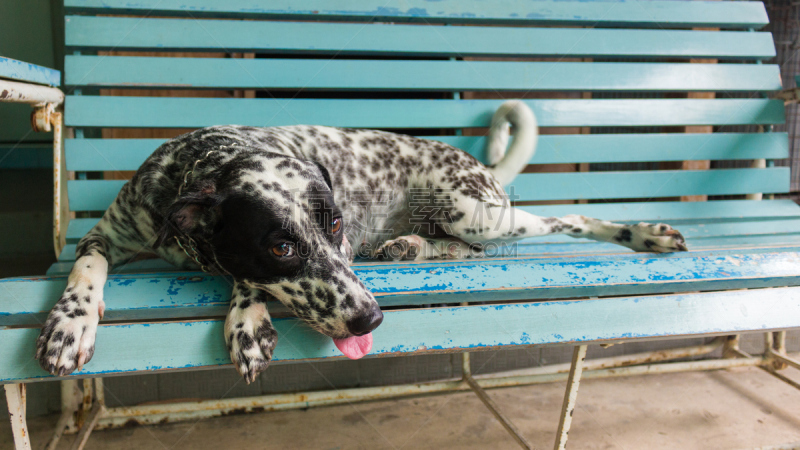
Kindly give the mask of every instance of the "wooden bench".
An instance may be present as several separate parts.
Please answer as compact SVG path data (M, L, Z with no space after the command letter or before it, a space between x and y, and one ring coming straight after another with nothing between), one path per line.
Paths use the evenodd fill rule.
M691 251L679 254L636 254L615 245L554 237L526 240L490 259L399 263L357 262L354 270L385 308L384 324L375 331L372 356L397 356L441 352L464 352L463 378L422 384L121 408L104 408L101 377L222 367L232 371L221 333L231 287L228 280L199 273L176 272L162 261L137 261L112 270L105 288L106 314L99 328L95 356L82 370L62 381L64 410L52 445L64 430L78 431L81 446L93 428L205 417L232 411L263 411L414 394L473 389L523 446L529 445L481 388L568 379L556 447L564 447L581 375L604 376L755 365L787 379L775 369L798 363L785 357L784 331L800 324L800 206L771 196L789 191L790 170L772 163L788 157L788 136L769 129L785 120L783 103L764 94L782 89L778 65L761 64L776 54L770 33L756 31L768 23L762 2L579 1L493 2L466 0L342 3L273 1L268 8L252 1L66 0L65 123L75 134L65 141L64 157L68 198L55 197L58 262L43 276L0 281L0 383L10 385L6 392L24 392L24 383L55 380L33 361L34 342L44 317L63 291L77 241L93 226L124 183L115 173L134 170L166 137L187 129L220 124L271 126L300 123L399 130L444 141L484 160L482 132L502 97L526 96L545 134L541 138L531 172L519 176L509 189L523 209L539 215L581 214L619 222L667 222L684 233ZM498 375L471 376L468 352L543 345L575 345L572 364ZM343 358L331 341L276 309L274 323L281 337L272 364ZM585 362L586 345L689 336L722 336L706 346ZM738 350L736 333L764 332L769 344L765 357L752 357ZM652 365L654 361L711 353L722 345L728 358ZM686 127L750 125L744 132L684 133ZM738 168L718 168L707 161L738 161ZM17 413L25 411L21 396L9 394ZM83 379L83 397L75 397L77 379ZM636 163L633 170L620 171L618 163ZM701 196L708 201L679 201L688 196ZM148 57L127 52L160 52Z

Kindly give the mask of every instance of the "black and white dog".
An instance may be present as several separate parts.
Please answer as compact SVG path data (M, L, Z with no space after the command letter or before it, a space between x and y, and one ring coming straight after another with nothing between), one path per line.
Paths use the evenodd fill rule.
M487 244L558 233L621 244L637 251L668 252L687 250L681 233L664 224L622 225L576 215L542 218L513 208L503 188L527 165L535 149L538 133L535 117L521 101L503 103L492 120L488 149L492 165L487 167L458 149L439 142L378 131L311 126L266 127L220 126L201 129L168 141L153 153L124 187L98 224L80 241L66 290L50 313L38 339L36 357L45 371L62 376L79 369L92 358L97 326L104 313L103 289L109 266L125 262L144 253L160 257L178 266L228 275L235 281L224 335L233 364L249 383L268 366L278 338L266 309L268 297L277 299L313 328L330 337L345 355L355 360L370 351L373 331L384 318L373 296L348 267L355 254L377 259L412 260L477 256ZM415 213L409 205L412 198L429 200L422 216ZM509 124L516 130L508 154Z

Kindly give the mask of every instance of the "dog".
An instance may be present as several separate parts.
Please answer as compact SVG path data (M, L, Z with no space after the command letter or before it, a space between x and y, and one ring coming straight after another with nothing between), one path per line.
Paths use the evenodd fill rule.
M267 300L275 298L312 328L330 337L345 356L356 360L370 351L373 331L384 318L374 297L349 267L355 256L386 260L414 260L479 257L488 244L559 233L617 244L639 251L670 252L687 250L683 236L667 224L618 224L581 216L539 217L513 207L503 188L529 163L536 147L538 128L535 116L523 102L509 101L499 107L492 119L487 148L491 165L485 166L470 155L444 143L380 131L311 126L272 127L218 126L196 130L162 144L123 188L97 225L79 243L65 292L49 314L36 343L36 358L45 370L60 377L79 369L92 358L97 327L105 309L103 290L109 266L146 254L162 258L180 268L223 274L233 278L232 298L223 336L233 364L248 383L269 365L278 337L267 310ZM409 206L412 196L427 206L422 212Z

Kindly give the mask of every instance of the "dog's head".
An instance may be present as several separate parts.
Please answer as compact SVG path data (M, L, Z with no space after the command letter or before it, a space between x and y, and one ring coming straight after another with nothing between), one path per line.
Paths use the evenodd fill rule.
M192 237L206 257L238 280L267 291L313 328L332 338L341 351L348 357L357 358L368 352L371 344L371 331L381 323L383 316L374 297L355 275L349 265L353 253L344 234L342 213L334 202L330 176L325 168L315 163L277 154L254 151L242 153L192 184L172 207L168 217L178 234Z

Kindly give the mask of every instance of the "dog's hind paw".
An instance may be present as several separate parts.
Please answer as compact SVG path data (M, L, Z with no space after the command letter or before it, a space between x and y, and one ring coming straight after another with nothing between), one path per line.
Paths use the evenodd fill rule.
M36 358L43 369L56 376L64 376L78 370L93 357L95 346L95 340L98 322L102 317L104 310L104 302L100 299L92 298L99 293L79 287L70 287L59 300L50 313L36 341Z
M413 260L418 259L422 256L422 249L425 244L425 240L419 236L415 235L402 236L395 239L386 241L383 245L376 250L374 254L374 258L379 260L390 261Z
M227 317L225 327L225 337L227 348L234 366L248 384L254 381L257 375L265 370L271 361L274 348L277 342L277 333L272 325L264 304L256 303L243 308L239 306L233 306Z
M666 224L652 224L643 222L636 225L626 226L616 234L613 238L616 242L626 246L636 251L663 253L685 251L689 251L682 233Z

